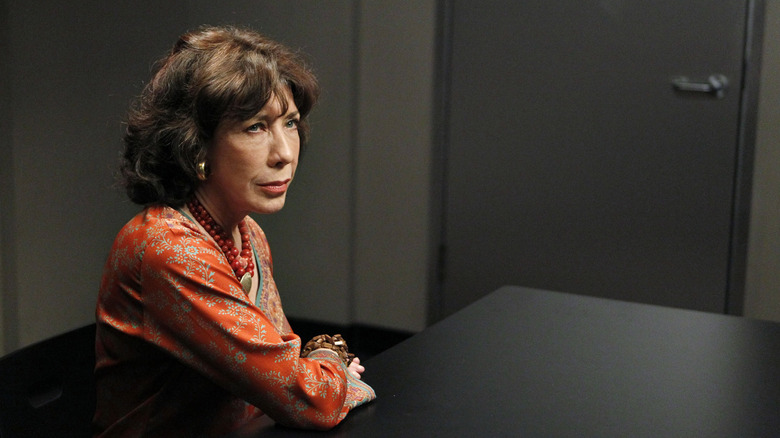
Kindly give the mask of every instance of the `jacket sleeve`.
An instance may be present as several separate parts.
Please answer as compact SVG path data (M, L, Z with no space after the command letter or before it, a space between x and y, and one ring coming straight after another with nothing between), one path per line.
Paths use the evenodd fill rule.
M280 334L260 308L250 303L217 246L197 231L180 227L148 230L140 271L140 278L144 311L143 332L146 339L210 378L233 393L258 407L278 423L293 427L327 429L339 423L351 408L374 398L374 391L363 382L353 378L335 354L322 352L309 358L300 358L301 340L295 333Z

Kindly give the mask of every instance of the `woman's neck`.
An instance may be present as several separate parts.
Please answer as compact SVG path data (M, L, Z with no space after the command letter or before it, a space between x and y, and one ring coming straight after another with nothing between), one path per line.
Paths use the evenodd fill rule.
M205 208L215 222L219 225L230 235L234 237L239 235L238 226L245 215L232 217L228 212L227 208L221 208L221 204L217 198L211 196L205 191L199 190L195 192L195 196L203 207Z

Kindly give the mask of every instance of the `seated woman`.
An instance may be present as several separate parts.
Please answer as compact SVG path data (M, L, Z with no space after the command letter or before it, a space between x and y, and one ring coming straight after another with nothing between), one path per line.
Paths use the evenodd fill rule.
M228 433L265 414L278 423L292 427L328 429L342 421L351 409L376 397L373 390L359 378L364 369L357 358L352 359L340 337L321 339L302 351L301 340L289 327L272 274L272 260L266 237L249 213L270 214L282 209L307 135L307 117L320 92L315 77L290 50L252 31L228 27L211 27L184 34L160 64L128 116L121 173L130 200L145 207L119 231L105 267L97 302L96 374L97 407L93 422L96 436L213 436Z

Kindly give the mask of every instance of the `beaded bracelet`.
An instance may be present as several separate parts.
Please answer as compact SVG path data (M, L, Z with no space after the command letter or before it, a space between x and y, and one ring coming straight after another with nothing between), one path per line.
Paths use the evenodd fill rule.
M301 357L305 357L315 350L322 348L330 349L338 354L340 358L348 367L356 355L349 353L347 343L340 334L337 334L332 336L325 334L316 336L306 343L301 352Z

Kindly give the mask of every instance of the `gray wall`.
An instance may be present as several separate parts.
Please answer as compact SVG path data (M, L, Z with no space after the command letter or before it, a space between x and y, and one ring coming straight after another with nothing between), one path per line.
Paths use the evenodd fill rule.
M355 201L354 279L355 283L354 309L356 322L398 328L417 330L424 328L427 314L427 293L431 264L429 260L432 168L434 49L436 13L435 1L389 2L361 2L359 49L359 100L357 110Z
M285 209L277 215L257 218L268 234L274 253L277 279L288 315L344 324L359 322L409 331L424 328L430 263L432 113L436 0L382 2L334 0L326 2L225 1L177 0L124 3L83 0L66 3L41 0L0 2L0 150L5 163L0 168L0 284L1 354L92 321L101 268L116 231L137 211L112 185L112 174L120 146L121 121L128 104L149 74L150 63L165 51L180 32L203 23L247 24L308 53L324 87L324 96L313 117L313 137ZM746 307L749 316L780 320L780 262L777 249L780 245L780 177L778 48L780 26L778 0L768 0L766 41Z
M55 1L3 2L7 20L5 45L9 60L2 83L7 86L8 126L3 131L3 153L2 180L10 183L2 188L3 332L7 351L86 323L92 319L96 289L109 244L117 230L136 209L124 201L121 194L112 189L112 171L118 154L121 129L119 121L132 95L138 91L141 78L148 75L151 54L160 53L181 28L184 22L176 22L182 3L168 2L156 7L154 16L128 4L87 1L65 7Z

